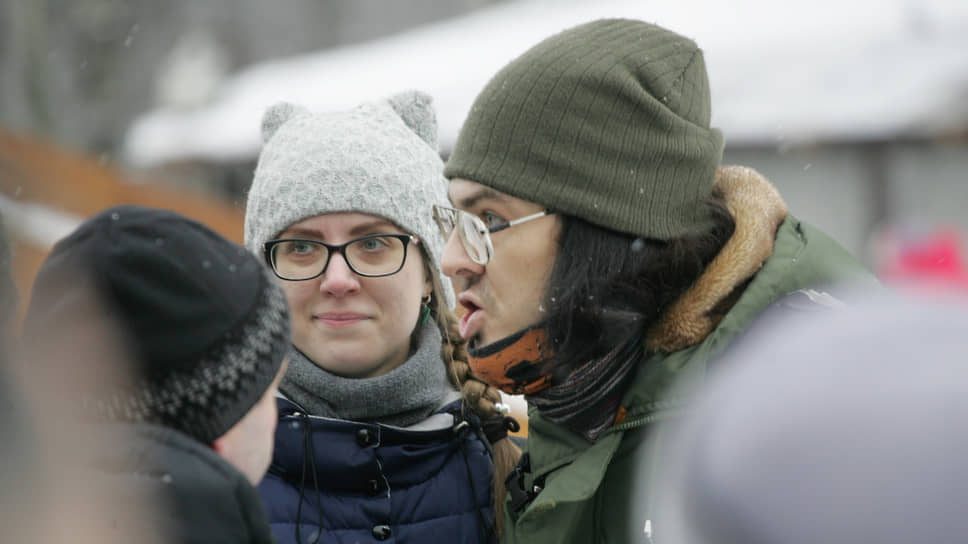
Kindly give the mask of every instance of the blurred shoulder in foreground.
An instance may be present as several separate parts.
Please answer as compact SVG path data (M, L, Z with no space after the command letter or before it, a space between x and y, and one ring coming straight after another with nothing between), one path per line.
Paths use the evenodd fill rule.
M638 498L653 501L658 507L654 518L647 522L656 542L774 544L829 542L954 542L968 532L968 519L959 506L968 489L968 473L963 469L968 447L968 429L961 416L968 412L968 339L968 298L953 293L946 297L911 299L879 294L836 312L808 313L764 325L721 362L707 384L708 393L692 412L660 434L674 441L655 496Z

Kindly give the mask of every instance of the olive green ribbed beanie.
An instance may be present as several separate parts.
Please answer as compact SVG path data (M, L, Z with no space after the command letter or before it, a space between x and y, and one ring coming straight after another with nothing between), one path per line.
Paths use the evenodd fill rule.
M710 94L703 54L693 41L653 24L632 20L610 19L591 22L566 30L539 43L498 72L475 100L445 168L445 177L468 179L528 201L534 202L607 228L649 238L667 240L703 232L711 225L705 201L712 191L715 172L720 163L723 141L720 131L710 128Z

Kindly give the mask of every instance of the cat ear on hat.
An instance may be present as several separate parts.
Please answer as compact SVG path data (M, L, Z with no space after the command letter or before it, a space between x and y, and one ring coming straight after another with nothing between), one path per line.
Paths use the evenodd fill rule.
M294 117L301 115L309 114L308 110L300 106L286 102L281 102L269 107L266 111L263 116L261 127L261 131L263 143L267 143L281 126Z
M408 90L386 98L389 104L409 128L435 150L438 150L438 131L436 114L432 104L433 100L431 96L423 92L415 90Z

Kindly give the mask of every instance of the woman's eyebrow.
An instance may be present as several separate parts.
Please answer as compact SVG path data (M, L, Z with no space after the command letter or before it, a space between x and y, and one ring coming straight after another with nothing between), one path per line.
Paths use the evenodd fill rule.
M349 236L356 236L368 233L376 229L389 228L394 233L398 233L399 229L392 222L381 219L376 219L355 226L348 231ZM303 237L313 239L326 240L326 236L321 230L304 227L290 227L281 234L279 238L296 237Z
M383 219L361 224L353 228L348 232L352 235L359 235L378 228L383 228L390 227L394 233L397 233L399 229L391 222Z
M297 237L323 239L325 238L321 231L314 229L298 227L291 227L282 232L279 236L279 238L288 238Z

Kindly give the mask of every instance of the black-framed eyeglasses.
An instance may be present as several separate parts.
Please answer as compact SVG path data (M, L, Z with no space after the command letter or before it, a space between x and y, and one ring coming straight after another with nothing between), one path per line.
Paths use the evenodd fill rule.
M372 234L351 240L341 245L334 245L315 240L305 239L280 239L268 241L264 245L264 255L267 262L278 277L285 280L296 281L313 279L325 273L334 253L341 253L348 266L355 274L366 277L379 277L393 275L400 271L406 262L407 248L410 242L419 243L419 239L407 234Z
M463 247L471 260L484 267L493 256L493 246L490 234L554 213L553 211L547 209L540 212L489 227L478 217L462 210L434 205L433 210L433 217L446 241L457 228Z

